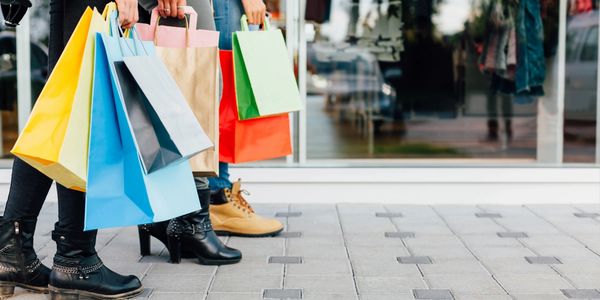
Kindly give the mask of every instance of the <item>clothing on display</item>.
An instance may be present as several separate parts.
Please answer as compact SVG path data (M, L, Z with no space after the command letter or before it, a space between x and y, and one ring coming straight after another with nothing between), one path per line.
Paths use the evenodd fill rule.
M518 1L508 0L498 0L491 3L488 12L488 21L487 34L483 51L480 60L481 69L486 73L492 74L492 81L490 89L497 92L529 96L540 96L544 95L543 86L545 78L544 31L541 14L541 8L539 0L522 0Z

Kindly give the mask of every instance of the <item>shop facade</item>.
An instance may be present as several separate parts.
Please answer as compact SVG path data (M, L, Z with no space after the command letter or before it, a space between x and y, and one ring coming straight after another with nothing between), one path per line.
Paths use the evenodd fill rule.
M598 84L599 0L521 0L519 5L510 0L430 0L426 1L364 0L267 0L273 25L283 29L303 99L304 109L292 116L294 155L272 161L236 166L232 173L247 180L256 200L268 202L286 201L321 202L476 203L600 202L600 126L596 125L600 112ZM46 78L48 4L37 0L35 6L16 33L3 29L0 33L0 107L2 118L2 167L0 181L8 184L10 172L10 151Z

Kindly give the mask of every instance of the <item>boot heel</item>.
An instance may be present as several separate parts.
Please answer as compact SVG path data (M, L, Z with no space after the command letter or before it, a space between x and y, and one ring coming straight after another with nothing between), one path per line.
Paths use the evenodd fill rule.
M8 298L13 296L14 294L15 285L7 284L0 284L0 299L3 299Z
M63 293L58 291L50 291L50 300L78 300L80 299L78 294Z
M147 256L151 254L151 247L150 238L151 236L148 230L142 226L138 226L138 230L140 247L140 252L141 256Z
M171 263L178 264L180 263L181 259L181 240L180 236L169 236L168 239L168 248L171 260Z

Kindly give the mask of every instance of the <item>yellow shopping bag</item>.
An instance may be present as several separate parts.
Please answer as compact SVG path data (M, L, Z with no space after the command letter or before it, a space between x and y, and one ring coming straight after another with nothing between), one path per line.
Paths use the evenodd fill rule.
M82 16L41 93L34 107L27 123L11 152L38 170L67 188L81 191L85 191L87 172L88 140L89 132L94 53L96 33L109 31L107 16L117 8L114 3L109 3L105 8L102 15L95 9L87 8Z

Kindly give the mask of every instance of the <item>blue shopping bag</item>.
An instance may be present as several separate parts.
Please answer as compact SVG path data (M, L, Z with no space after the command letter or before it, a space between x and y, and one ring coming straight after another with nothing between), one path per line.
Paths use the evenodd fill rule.
M117 76L116 65L123 60L123 56L132 56L137 54L142 46L141 42L118 37L113 25L112 34L97 34L96 41L89 149L88 172L85 218L85 230L134 225L162 221L183 215L200 209L196 188L189 162L185 160L174 163L148 174L144 170L140 154L126 110L125 102ZM144 51L153 53L153 43L144 43Z

